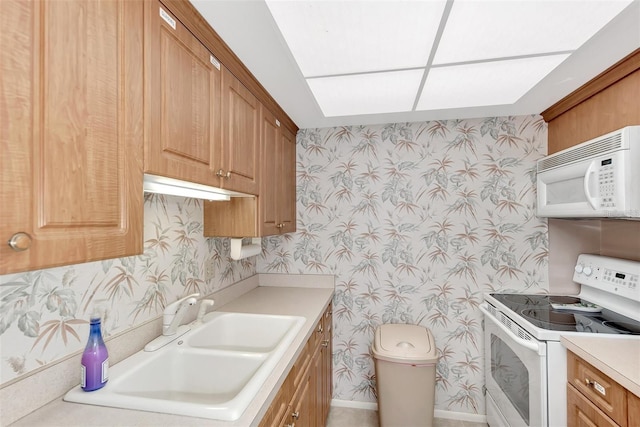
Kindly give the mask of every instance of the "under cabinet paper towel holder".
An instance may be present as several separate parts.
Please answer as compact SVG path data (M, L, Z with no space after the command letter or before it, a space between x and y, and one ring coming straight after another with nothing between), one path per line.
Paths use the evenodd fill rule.
M251 244L243 245L242 246L243 240L242 238L230 238L230 257L235 260L238 260L257 255L261 253L262 249L261 238L251 238Z

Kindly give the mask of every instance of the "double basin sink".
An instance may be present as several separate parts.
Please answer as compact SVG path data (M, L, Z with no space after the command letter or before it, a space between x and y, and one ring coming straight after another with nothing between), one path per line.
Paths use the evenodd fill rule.
M305 322L304 317L236 313L214 312L205 317L205 322L158 350L151 352L140 351L110 368L108 383L101 390L85 392L78 386L65 395L64 400L74 402L230 421L238 419L256 395L300 330Z

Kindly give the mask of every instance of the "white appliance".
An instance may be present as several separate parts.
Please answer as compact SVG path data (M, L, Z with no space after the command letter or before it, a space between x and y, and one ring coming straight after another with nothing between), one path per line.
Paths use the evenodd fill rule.
M636 219L640 218L640 126L629 126L542 158L537 163L537 216L542 217L569 218L621 218Z
M565 427L567 422L566 381L566 350L560 342L560 336L593 333L605 334L612 338L623 338L640 339L640 262L583 254L578 257L573 280L582 285L578 296L517 294L498 293L486 294L481 310L485 315L485 375L487 422L492 427Z

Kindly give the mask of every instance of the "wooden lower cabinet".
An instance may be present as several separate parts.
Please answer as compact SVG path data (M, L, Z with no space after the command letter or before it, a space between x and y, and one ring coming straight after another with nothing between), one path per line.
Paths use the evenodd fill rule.
M567 385L568 425L578 427L616 427L619 425L606 415L594 404L589 400L574 387L571 385Z
M626 389L596 368L570 351L567 354L567 413L568 427L603 426L634 427L640 424L640 398Z
M320 320L314 332L306 344L302 352L294 364L286 379L260 423L260 427L321 427L325 425L331 400L332 377L331 360L331 334L332 308L330 304Z

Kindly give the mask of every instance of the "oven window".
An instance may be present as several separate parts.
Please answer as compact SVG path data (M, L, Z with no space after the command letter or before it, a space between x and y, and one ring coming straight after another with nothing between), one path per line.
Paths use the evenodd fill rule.
M491 337L491 375L497 384L513 405L527 425L529 425L529 373L526 367L518 357L505 342L498 337L492 334Z

